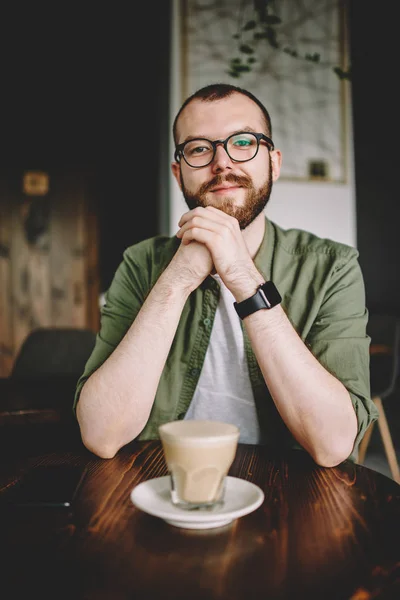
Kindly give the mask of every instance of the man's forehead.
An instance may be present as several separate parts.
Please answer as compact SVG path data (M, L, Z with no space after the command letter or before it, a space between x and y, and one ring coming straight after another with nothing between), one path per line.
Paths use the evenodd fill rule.
M196 135L206 136L206 135L213 135L217 131L232 132L247 128L259 131L261 127L265 128L265 122L263 114L259 106L253 101L245 95L235 93L228 97L216 100L211 100L194 99L185 107L180 116L177 123L177 130L180 140Z

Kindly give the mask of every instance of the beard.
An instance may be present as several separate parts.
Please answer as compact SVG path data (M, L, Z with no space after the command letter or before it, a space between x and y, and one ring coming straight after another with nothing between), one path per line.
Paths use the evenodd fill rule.
M250 177L240 176L230 173L224 176L218 175L211 180L201 185L196 193L189 192L185 186L181 170L182 193L189 208L191 210L199 206L203 207L212 206L221 210L227 214L237 219L241 230L243 230L263 211L267 204L272 191L272 178L271 174L272 170L271 158L269 158L269 173L265 182L260 188L256 189ZM236 206L233 201L229 199L229 191L226 196L215 203L206 200L206 195L208 191L226 182L236 184L242 187L246 190L246 194L245 201L243 206Z

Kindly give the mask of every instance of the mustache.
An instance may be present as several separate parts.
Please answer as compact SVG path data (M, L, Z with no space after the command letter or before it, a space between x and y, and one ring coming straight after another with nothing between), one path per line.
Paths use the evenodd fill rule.
M218 186L222 185L224 183L233 183L245 188L250 188L252 184L250 178L244 176L240 176L230 173L225 176L217 175L212 179L201 186L199 190L199 194L205 193L211 189Z

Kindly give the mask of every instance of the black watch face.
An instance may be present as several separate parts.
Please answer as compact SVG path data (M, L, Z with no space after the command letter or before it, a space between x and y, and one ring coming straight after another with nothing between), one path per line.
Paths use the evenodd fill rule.
M266 296L270 306L268 307L270 308L274 307L282 301L282 299L275 285L270 281L267 282L261 286L261 290L262 288Z

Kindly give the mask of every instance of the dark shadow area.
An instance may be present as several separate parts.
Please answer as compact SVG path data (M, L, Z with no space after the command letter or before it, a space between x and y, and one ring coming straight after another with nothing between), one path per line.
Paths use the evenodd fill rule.
M354 147L357 223L357 244L360 254L360 264L364 275L368 308L371 312L400 316L400 238L399 234L400 206L398 195L398 176L400 155L398 140L399 118L399 91L396 83L397 63L397 21L394 4L386 0L378 6L370 0L362 2L350 0L350 14ZM385 409L397 456L400 460L400 395L398 382L396 390L385 400ZM390 472L379 433L375 427L364 464L390 476Z
M80 170L94 174L92 188L95 196L101 233L100 250L101 288L106 289L127 245L163 231L166 221L166 200L160 180L163 176L161 158L169 141L169 75L170 1L158 3L140 3L124 7L80 5L78 13L67 5L44 9L31 5L3 8L0 42L2 89L0 104L0 158L3 169Z
M353 118L355 157L357 225L357 243L360 253L360 262L365 278L368 308L376 312L400 315L400 288L399 281L400 237L398 232L400 213L400 205L398 195L398 174L400 154L398 140L399 119L398 115L399 93L396 81L398 51L397 46L397 19L394 14L395 6L386 0L377 6L370 0L362 2L351 0L350 5Z

